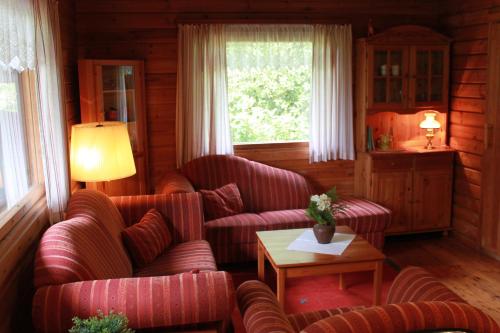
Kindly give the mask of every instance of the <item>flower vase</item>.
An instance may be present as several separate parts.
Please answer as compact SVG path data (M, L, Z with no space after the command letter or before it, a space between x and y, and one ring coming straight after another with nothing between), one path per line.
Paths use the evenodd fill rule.
M334 235L335 231L335 225L327 225L315 224L313 227L313 231L316 238L319 244L326 244L330 243Z

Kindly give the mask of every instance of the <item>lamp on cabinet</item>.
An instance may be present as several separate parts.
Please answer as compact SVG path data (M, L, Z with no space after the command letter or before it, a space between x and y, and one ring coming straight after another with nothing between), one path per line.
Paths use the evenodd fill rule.
M425 148L428 149L433 149L434 147L432 145L432 140L434 136L434 131L435 129L439 129L441 126L439 122L435 119L437 114L437 113L433 111L431 112L424 112L425 120L421 121L419 127L426 130L428 132L426 133L427 143Z
M71 178L76 181L89 182L95 182L108 181L125 178L134 175L136 172L130 141L126 124L122 122L97 122L74 125L72 128L70 155Z

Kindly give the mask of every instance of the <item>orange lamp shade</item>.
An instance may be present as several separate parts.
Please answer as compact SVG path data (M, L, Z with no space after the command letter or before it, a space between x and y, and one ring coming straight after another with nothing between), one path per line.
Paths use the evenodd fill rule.
M126 124L121 122L104 122L100 123L86 123L72 126L72 132L70 152L70 158L71 178L76 181L91 182L109 181L128 177L134 175L136 172L130 141Z
M436 113L432 112L426 112L425 114L424 112L425 120L422 121L419 126L423 129L439 129L441 126L439 122L435 119L436 117Z

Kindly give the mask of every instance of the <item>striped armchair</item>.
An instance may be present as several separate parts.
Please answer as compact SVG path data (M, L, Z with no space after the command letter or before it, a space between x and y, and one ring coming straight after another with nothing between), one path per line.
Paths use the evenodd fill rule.
M478 309L468 304L436 279L426 271L417 267L408 267L400 272L391 287L388 295L387 304L375 307L336 308L336 309L286 315L277 301L272 291L264 284L258 281L248 281L239 286L237 293L238 306L243 316L243 322L247 333L269 333L274 332L295 333L299 332L312 333L357 333L361 332L384 333L399 333L423 331L441 329L465 329L477 333L499 333L500 329L497 323L490 317Z
M112 310L116 313L122 313L128 317L130 326L135 329L180 326L208 323L221 327L229 320L234 304L234 291L230 275L225 272L218 271L209 245L204 239L202 208L199 194L191 193L168 196L164 195L131 196L110 198L100 192L82 189L74 194L69 203L66 220L52 226L44 233L36 253L34 279L36 291L33 301L32 316L35 329L40 332L67 332L73 316L85 318L95 314L100 310L106 313ZM155 208L164 216L173 238L173 245L149 265L139 269L134 267L122 243L121 233L126 226L136 223L150 208Z
M207 240L212 247L217 263L227 263L256 260L257 246L256 231L280 229L310 227L314 224L305 214L305 209L308 205L310 197L315 191L310 183L302 176L294 172L277 168L232 155L210 155L193 160L184 165L177 175L167 174L155 191L159 193L168 193L189 192L193 189L215 189L230 183L236 183L241 194L246 213L208 221L204 224ZM378 248L382 248L384 243L384 231L390 222L391 213L388 209L367 200L356 198L349 198L344 201L347 208L345 214L339 217L338 224L349 225L356 233L361 235Z

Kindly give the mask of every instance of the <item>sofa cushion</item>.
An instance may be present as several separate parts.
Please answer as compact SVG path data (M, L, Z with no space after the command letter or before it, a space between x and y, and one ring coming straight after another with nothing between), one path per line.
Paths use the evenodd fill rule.
M83 217L76 217L51 226L43 235L38 248L35 259L34 283L36 288L47 285L55 285L87 280L95 280L128 277L133 276L128 257L122 255L121 249L117 247L110 232L101 224Z
M358 234L369 233L384 231L389 225L391 221L391 211L384 207L368 200L357 198L343 198L340 202L346 206L345 212L341 214L337 217L337 223L340 225L347 225Z
M125 196L113 197L110 198L116 206L123 217L125 223L129 226L137 223L148 210L155 207L165 218L173 239L173 245L187 241L204 239L203 216L203 208L201 194L197 193L177 193L169 195L162 194L152 195Z
M138 269L135 273L136 276L155 276L170 275L197 270L202 271L216 271L217 267L209 243L203 240L199 240L179 244L171 248L151 263L143 267Z
M266 223L258 214L245 213L205 222L206 229L206 237L210 244L214 244L213 246L219 245L241 243L251 243L256 242L256 232L259 231L266 230Z
M296 228L305 228L312 227L315 223L312 219L305 215L305 209L293 209L295 210L290 210L272 211L260 213L259 216L266 221L268 231L269 230L289 229Z
M243 212L244 210L243 202L238 188L235 183L231 183L214 190L200 190L203 200L205 219L210 220L221 218L238 214Z
M214 189L233 182L237 184L242 196L244 206L247 212L261 212L275 210L306 208L312 193L312 188L306 179L297 173L290 171L273 167L232 155L210 155L195 159L187 163L182 167L181 171L192 183L196 189Z
M172 240L169 230L161 214L155 209L150 209L139 222L125 229L122 233L123 240L136 266L142 267L150 263L162 253L170 244Z

